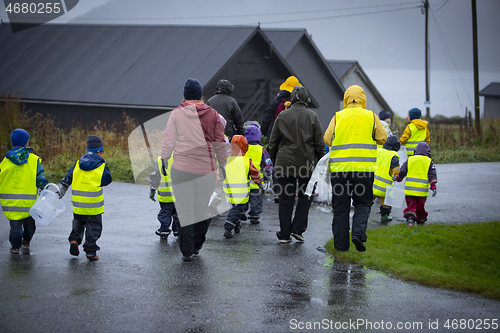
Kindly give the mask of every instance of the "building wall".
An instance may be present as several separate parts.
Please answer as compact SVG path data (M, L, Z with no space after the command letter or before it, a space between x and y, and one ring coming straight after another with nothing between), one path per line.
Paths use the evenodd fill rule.
M378 115L379 112L384 109L384 108L377 98L370 89L366 82L363 78L361 74L354 69L352 69L342 80L343 85L346 89L352 85L358 85L362 87L365 92L367 100L367 104L366 109L370 110L374 112Z
M329 72L330 70L320 57L318 57L312 45L310 45L308 40L305 36L289 53L286 60L297 75L301 84L306 87L309 92L317 102L317 108L310 108L317 113L322 123L323 131L325 131L329 123L335 112L339 110L340 103L343 99L343 92Z
M265 111L267 107L278 91L271 91L271 82L275 80L283 80L290 76L290 72L279 59L276 54L270 51L270 47L260 35L256 34L248 44L237 53L233 57L210 82L204 86L204 94L207 99L215 94L217 82L221 79L227 79L234 85L235 89L231 96L237 101L242 111L247 104L255 102L253 99L260 85L264 83L268 92L260 103L259 112L251 117L256 119L250 119L244 114L245 121L250 120L255 120L261 123L263 119Z
M485 96L484 103L484 118L487 119L500 119L500 98Z

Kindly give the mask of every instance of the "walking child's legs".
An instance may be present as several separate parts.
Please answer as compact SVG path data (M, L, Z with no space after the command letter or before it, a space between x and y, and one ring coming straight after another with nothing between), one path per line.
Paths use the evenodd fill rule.
M417 215L416 213L417 209L418 201L418 197L412 196L405 196L405 198L407 205L403 212L406 219L411 218L416 219Z
M88 254L95 254L97 250L100 250L99 246L96 243L100 237L102 232L102 215L100 214L98 215L92 215L86 216L85 240L83 247L84 251Z
M419 221L423 221L427 219L428 214L425 209L425 204L427 197L417 197L417 205L415 213L416 213L416 220Z
M36 228L35 220L30 216L23 220L23 240L29 243L31 240L35 232Z
M79 244L81 244L84 236L85 224L85 216L74 214L74 218L72 222L72 229L70 234L68 238L69 242L74 241L75 241Z
M263 192L259 189L251 189L250 194L249 200L248 204L250 208L249 215L250 218L259 218L262 212L263 196Z
M160 228L157 230L161 233L165 233L170 234L171 230L170 228L172 221L172 212L175 207L174 203L160 202L160 206L161 208L157 216L160 223Z
M232 208L228 211L228 213L226 221L223 227L227 230L231 230L237 226L239 225L241 216L244 212L245 206L245 204L232 204Z

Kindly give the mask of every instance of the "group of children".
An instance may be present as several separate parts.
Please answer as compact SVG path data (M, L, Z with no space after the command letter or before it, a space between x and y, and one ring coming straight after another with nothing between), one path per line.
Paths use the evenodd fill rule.
M420 119L421 111L414 107L408 113L409 123L399 140L390 130L391 114L386 111L380 111L380 118L388 134L387 142L377 150L377 169L373 186L373 195L381 199L381 222L391 221L391 207L384 204L386 189L394 181L400 182L406 177L405 196L407 206L403 211L408 226L425 223L428 215L425 209L425 202L430 190L436 193L437 174L430 152L430 136L426 121ZM79 247L85 237L83 248L88 260L98 260L97 251L99 247L96 243L101 236L104 207L102 187L109 185L112 181L111 173L102 156L104 149L103 142L98 136L89 135L86 142L87 151L69 170L58 186L60 199L64 196L70 185L72 185L73 219L71 232L68 238L70 245L70 255L79 256ZM225 174L220 177L223 181L223 194L231 204L224 227L224 238L233 238L232 232L239 233L241 220L246 220L247 210L251 224L258 224L262 208L263 193L261 182L272 174L272 163L268 153L261 143L261 131L258 123L252 122L246 126L244 136L235 135L230 142L230 154L227 165L220 168ZM38 189L43 190L48 183L39 157L32 153L33 149L28 146L30 135L25 129L15 129L11 134L12 148L0 164L0 200L5 216L10 222L9 240L12 246L10 253L19 254L21 247L29 251L30 242L35 232L35 222L28 211L37 199ZM163 239L167 239L171 232L176 236L180 227L175 208L175 198L172 192L170 173L172 158L166 163L159 157L150 180L151 189L150 197L154 202L157 191L160 210L157 216L161 227L154 232ZM401 144L405 144L408 158L400 168L398 153Z
M381 147L377 147L377 168L373 185L373 195L381 200L380 212L382 224L392 220L391 213L391 206L385 205L386 190L394 181L401 182L406 177L405 190L405 198L407 206L404 210L404 216L408 226L412 226L416 223L421 224L426 223L428 214L425 209L425 203L430 189L435 197L436 191L437 175L435 166L432 160L430 150L430 134L427 126L428 122L420 119L422 110L413 107L408 113L408 119L409 123L406 127L402 136L398 139L390 130L391 117L390 113L384 110L379 113L379 117L387 132L388 137L386 143ZM408 160L400 167L398 154L401 144L406 145Z
M5 215L10 222L10 229L9 240L11 244L10 253L19 255L21 246L27 252L36 228L35 222L29 212L38 197L38 189L43 190L49 182L45 179L40 157L32 153L33 149L28 146L30 135L25 129L15 129L10 136L13 148L7 152L6 156L0 164L0 202ZM112 176L102 156L104 149L102 140L98 136L90 135L87 139L87 151L69 170L58 186L59 198L63 197L70 185L72 185L72 197L74 217L72 223L72 229L68 239L70 243L70 253L75 256L79 256L79 246L85 237L83 246L87 259L93 261L98 260L97 251L99 247L96 243L101 236L102 226L102 214L104 210L104 201L102 187L108 185L112 182Z
M222 166L224 175L219 174L219 178L222 182L222 191L218 192L217 187L211 205L217 213L217 206L222 200L226 200L231 204L224 227L225 230L223 236L227 238L233 238L233 233L240 233L241 221L249 220L251 224L259 224L262 211L263 198L262 181L271 177L272 170L272 163L268 153L261 141L262 136L260 126L257 122L246 122L244 135L234 135L230 141L226 136L228 159L226 166ZM161 209L157 217L161 227L155 232L162 239L167 239L172 229L174 236L178 236L179 221L175 209L175 198L172 193L170 174L173 157L169 159L166 166L159 156L154 172L150 175L150 197L154 202L157 191Z

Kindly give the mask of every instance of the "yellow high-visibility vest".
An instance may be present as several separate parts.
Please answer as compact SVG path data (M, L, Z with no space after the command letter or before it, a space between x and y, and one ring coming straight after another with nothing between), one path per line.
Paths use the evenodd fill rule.
M37 192L36 181L38 161L41 160L37 155L30 153L28 159L27 163L19 165L15 164L6 157L0 164L0 202L6 218L10 220L21 220L30 216L29 211L37 199Z
M429 190L428 172L432 160L428 157L423 155L414 155L410 157L409 156L407 164L408 170L406 177L405 188L405 195L410 196L427 197Z
M158 200L161 202L166 202L168 203L175 202L175 198L173 193L172 186L171 171L173 160L173 153L168 161L168 165L166 170L167 172L167 176L164 176L162 172L162 160L160 155L158 158L158 166L161 177L160 185L158 188Z
M250 160L247 156L231 156L227 158L226 171L226 177L223 183L223 188L227 198L231 204L243 204L248 202L250 190L250 180L248 174L249 174Z
M373 191L373 195L380 197L385 197L387 185L388 186L392 185L392 178L389 173L390 169L391 161L393 157L398 155L396 151L389 150L382 148L377 148L377 169L374 176Z
M98 215L104 213L104 199L101 182L105 167L105 163L101 164L97 169L85 171L79 167L79 161L77 161L73 173L72 189L73 211L75 214L84 215Z
M409 126L411 133L411 134L406 144L406 151L408 156L410 156L414 155L414 151L419 142L424 142L426 138L426 129L418 129L416 125L414 123L410 123Z
M248 152L244 155L251 159L253 164L258 170L259 170L261 178L263 178L263 168L261 168L261 163L263 152L263 147L258 144L251 144L253 145L249 145ZM250 189L258 189L259 187L258 185L253 182L250 182Z
M335 136L330 149L330 172L376 172L377 147L376 142L373 138L374 123L375 119L372 111L361 108L348 108L336 113L336 119Z

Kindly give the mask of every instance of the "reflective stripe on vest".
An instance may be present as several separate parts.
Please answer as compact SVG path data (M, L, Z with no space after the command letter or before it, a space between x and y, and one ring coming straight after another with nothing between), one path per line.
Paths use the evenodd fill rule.
M248 202L250 189L250 181L248 176L249 172L250 160L247 156L231 156L227 158L226 171L226 177L223 183L223 189L229 202L233 204L243 204Z
M331 146L330 157L330 172L344 172L348 171L361 172L375 172L376 168L377 148L376 143L372 138L374 126L374 112L361 108L348 108L336 113L336 119L335 136Z
M29 211L37 199L37 192L36 181L38 162L40 159L37 155L30 153L28 157L27 163L19 165L15 164L6 157L0 164L0 202L6 218L10 220L21 220L30 216Z
M72 190L73 210L74 214L85 215L98 215L104 213L104 198L101 186L101 182L105 167L105 163L101 164L98 168L91 170L82 170L79 166L79 161L77 161L73 172Z
M262 157L263 153L263 147L258 144L250 144L247 153L246 152L245 156L249 157L255 167L259 170L261 178L263 178L263 169L261 166ZM257 189L260 187L252 181L251 183L250 181L250 189Z
M166 202L168 203L175 202L175 199L172 188L171 171L173 160L173 153L167 162L168 164L166 171L168 176L164 176L162 172L162 160L160 155L158 158L158 167L160 174L161 178L160 185L158 189L158 198L159 202Z
M380 197L385 197L386 191L386 187L392 185L392 178L389 173L390 169L391 162L393 157L398 155L396 151L389 150L382 148L377 148L377 169L374 176L373 191L373 195Z
M424 197L428 196L429 188L428 173L431 162L431 158L423 155L414 155L409 157L407 166L408 168L408 172L406 177L405 188L405 195L410 196Z
M418 129L416 125L414 123L410 123L409 126L411 133L407 143L406 144L406 151L408 156L412 156L417 145L421 142L425 141L426 137L426 129Z

